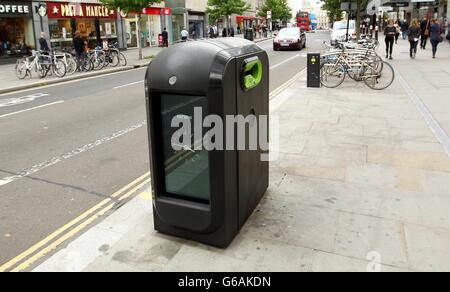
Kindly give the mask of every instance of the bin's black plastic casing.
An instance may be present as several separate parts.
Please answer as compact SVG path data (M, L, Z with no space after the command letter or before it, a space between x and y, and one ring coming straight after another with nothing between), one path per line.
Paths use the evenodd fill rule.
M265 152L258 146L258 151L214 150L209 152L210 170L209 174L211 198L209 204L205 204L173 197L165 192L164 160L162 151L160 106L158 101L161 94L172 94L202 96L208 96L208 113L220 116L224 122L227 115L241 115L245 117L254 112L255 116L265 115L269 116L269 62L267 53L254 43L243 39L233 38L216 40L189 42L174 46L162 51L149 66L146 77L146 97L152 185L154 223L155 229L159 232L219 247L227 247L232 241L257 206L267 189L269 182L269 163L261 160L261 154ZM245 60L256 56L261 60L263 65L263 78L260 85L250 90L244 90L241 82L242 68ZM172 85L168 80L176 76L176 83ZM226 146L226 136L224 132L224 141Z

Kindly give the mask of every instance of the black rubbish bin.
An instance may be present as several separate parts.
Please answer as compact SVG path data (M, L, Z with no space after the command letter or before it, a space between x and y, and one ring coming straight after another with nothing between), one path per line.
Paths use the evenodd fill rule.
M244 37L245 39L250 41L254 41L254 33L253 29L249 28L250 29L246 29L245 32Z
M312 88L317 88L321 87L320 71L320 58L321 60L320 54L316 53L309 53L307 56L307 87Z
M260 156L269 151L258 143L257 149L237 148L238 136L237 124L227 124L226 119L232 117L255 117L245 121L245 143L249 145L250 128L254 129L259 117L269 116L269 63L267 53L255 44L246 40L237 38L192 42L176 45L160 53L149 65L146 78L146 93L154 217L154 227L159 232L220 247L227 247L252 213L268 188L269 178L269 163ZM199 146L214 126L219 125L223 121L223 129L209 141L224 145L211 150ZM180 144L180 136L174 137L180 129L180 121L185 122L192 134L183 136L188 143ZM258 133L263 129L268 130L268 120L259 122ZM215 123L204 124L205 117L214 117ZM218 142L221 133L223 142Z

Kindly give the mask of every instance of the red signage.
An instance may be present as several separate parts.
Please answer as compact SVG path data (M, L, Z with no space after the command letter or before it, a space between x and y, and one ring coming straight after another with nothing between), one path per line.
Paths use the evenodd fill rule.
M142 14L149 15L171 15L171 9L169 8L162 8L164 9L158 8L144 8L142 12Z
M116 11L108 8L102 5L81 3L67 3L51 2L47 2L47 13L49 18L107 18L109 19L116 18Z

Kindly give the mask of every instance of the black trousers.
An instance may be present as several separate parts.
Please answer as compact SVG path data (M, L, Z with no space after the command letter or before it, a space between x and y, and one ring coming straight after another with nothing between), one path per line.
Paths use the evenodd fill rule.
M394 43L395 41L395 37L387 37L385 38L386 48L386 55L392 56Z
M424 49L425 49L427 44L428 38L429 37L424 34L421 35L421 40L420 47Z

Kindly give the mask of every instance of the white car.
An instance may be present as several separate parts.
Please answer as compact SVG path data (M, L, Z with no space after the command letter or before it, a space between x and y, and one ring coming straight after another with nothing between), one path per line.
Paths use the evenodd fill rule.
M346 40L347 26L347 21L338 21L334 23L333 28L331 34L331 43L335 43L338 41L342 42ZM348 33L349 37L349 40L355 37L356 33L356 24L355 20L350 20L349 25Z

